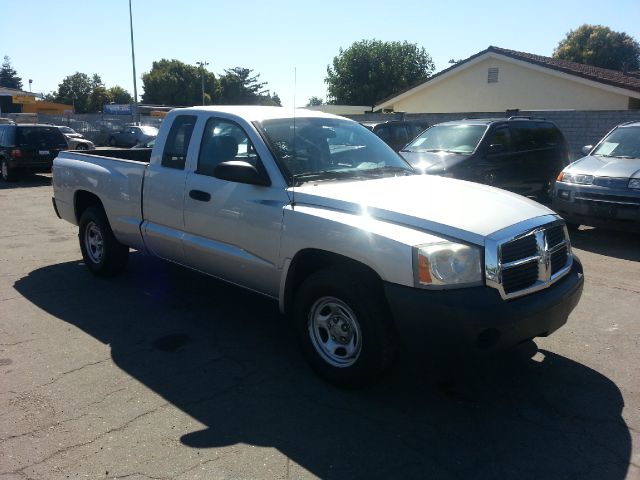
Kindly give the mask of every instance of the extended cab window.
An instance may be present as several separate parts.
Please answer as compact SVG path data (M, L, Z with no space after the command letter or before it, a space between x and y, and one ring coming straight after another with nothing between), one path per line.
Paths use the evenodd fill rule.
M231 121L216 118L212 118L207 121L200 149L196 173L212 176L215 168L219 163L234 160L245 161L259 168L259 158L252 143L249 139L245 131L238 125Z
M175 118L168 135L163 154L161 164L164 167L183 170L185 167L187 152L191 137L197 118L196 116L188 115L183 115Z

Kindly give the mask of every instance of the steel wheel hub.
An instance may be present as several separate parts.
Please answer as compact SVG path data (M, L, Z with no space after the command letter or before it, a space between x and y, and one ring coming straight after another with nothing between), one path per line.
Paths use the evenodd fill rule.
M85 233L85 247L87 254L93 263L101 263L104 253L104 244L102 234L100 228L93 222L89 222L86 227Z
M316 351L325 361L333 366L342 368L352 366L360 355L362 347L362 338L358 321L356 316L352 309L343 301L334 297L322 297L314 303L310 310L308 320L308 331L312 345Z

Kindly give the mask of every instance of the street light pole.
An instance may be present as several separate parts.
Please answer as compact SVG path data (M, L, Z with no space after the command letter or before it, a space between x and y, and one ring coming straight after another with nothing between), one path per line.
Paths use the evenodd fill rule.
M205 97L204 76L204 68L210 63L203 61L199 61L195 63L199 66L200 66L201 72L201 78L202 98L202 104L204 107L205 103Z
M131 47L132 57L133 75L134 97L134 101L133 118L135 123L139 124L138 104L136 73L134 43L132 16L131 0L129 0L130 26Z

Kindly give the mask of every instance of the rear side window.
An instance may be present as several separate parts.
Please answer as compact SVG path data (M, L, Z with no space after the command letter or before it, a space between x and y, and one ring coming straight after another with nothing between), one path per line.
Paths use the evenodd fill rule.
M546 148L554 147L560 145L562 141L561 133L554 124L542 122L515 122L511 125L514 136L515 151L522 151Z
M16 138L15 140L16 146L25 147L31 147L38 148L42 147L51 148L61 148L66 149L68 146L64 136L57 127L20 127L16 129Z
M163 153L161 164L164 167L182 170L185 168L186 158L189 144L197 118L196 116L188 115L182 115L175 118L169 132Z

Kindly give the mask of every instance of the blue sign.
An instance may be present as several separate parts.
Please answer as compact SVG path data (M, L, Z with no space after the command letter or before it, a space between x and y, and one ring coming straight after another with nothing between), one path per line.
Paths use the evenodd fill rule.
M122 115L132 115L132 104L104 104L103 107L103 114Z

